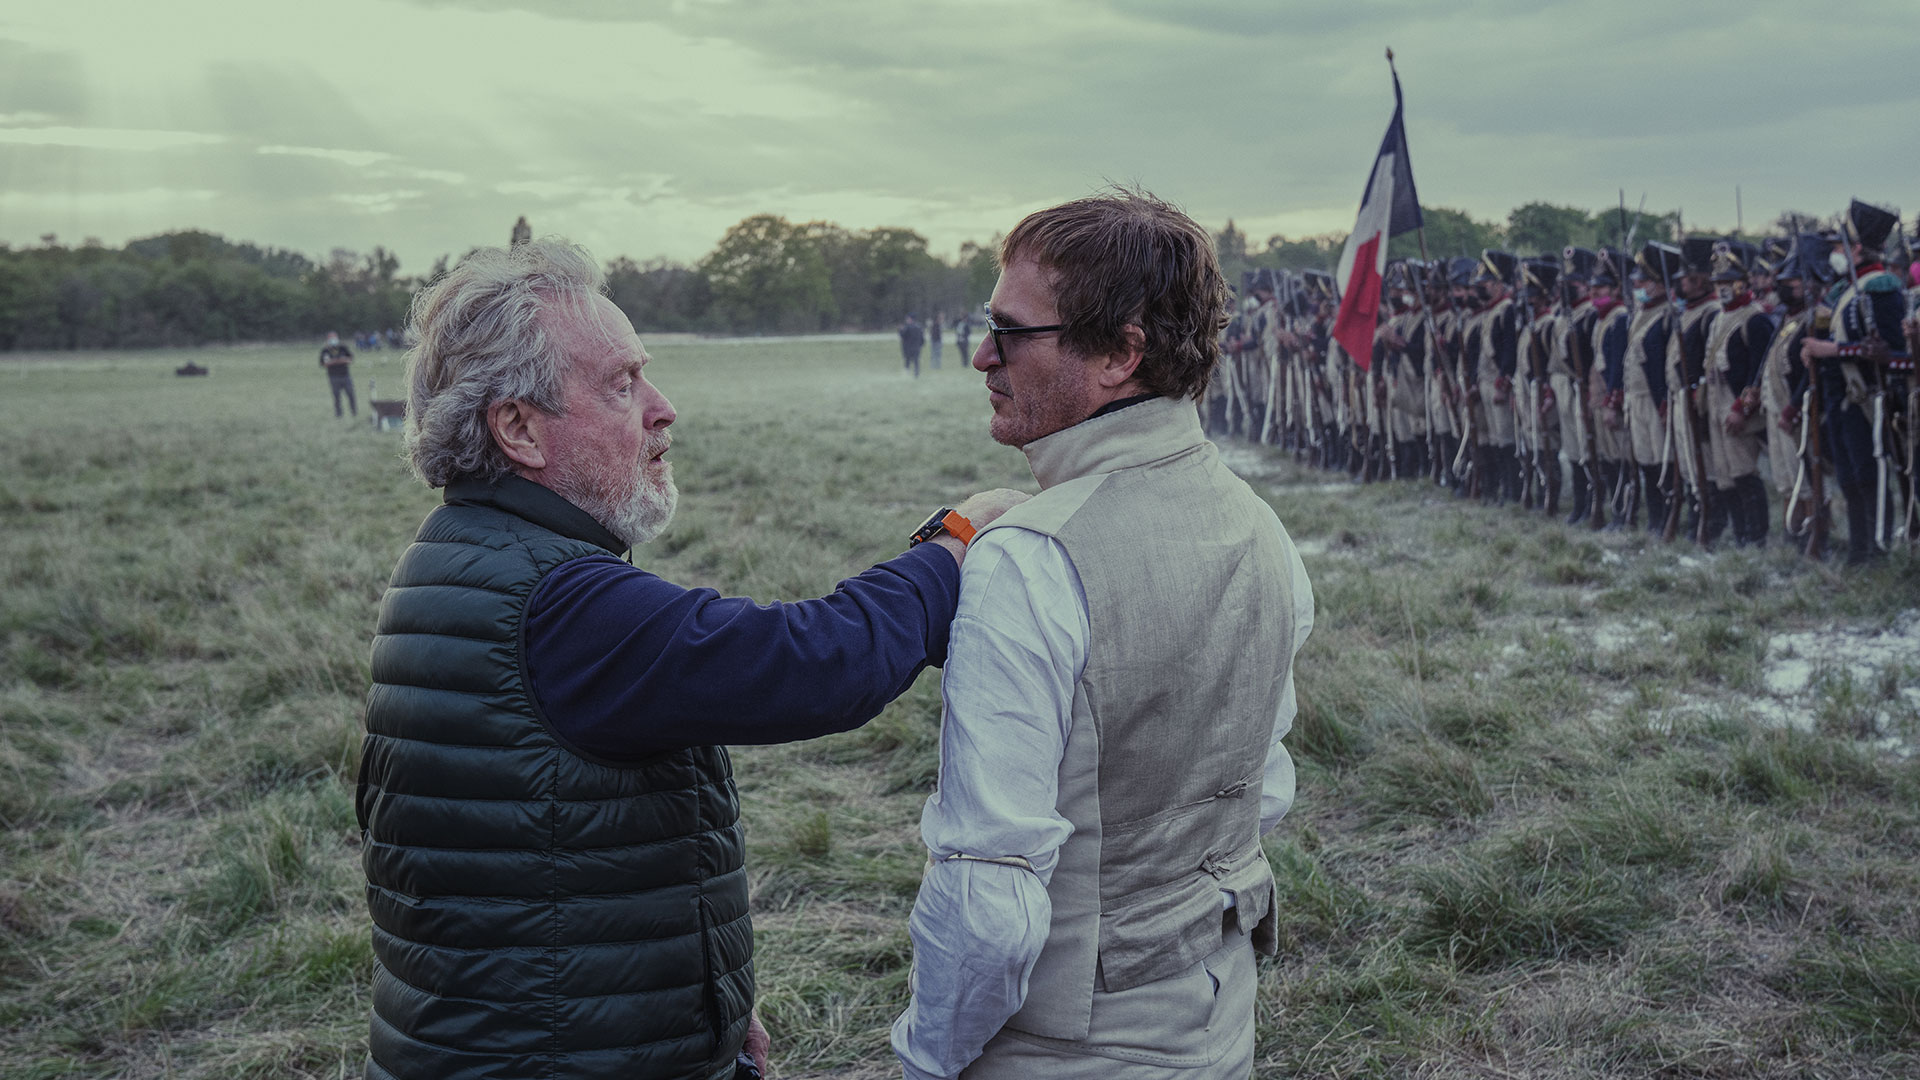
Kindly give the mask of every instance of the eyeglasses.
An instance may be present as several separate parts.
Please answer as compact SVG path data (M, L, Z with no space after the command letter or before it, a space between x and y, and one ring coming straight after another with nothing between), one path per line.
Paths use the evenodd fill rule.
M985 315L985 324L990 337L994 344L998 361L1004 367L1008 362L1000 339L1006 335L1034 334L1064 330L1064 324L1055 324L1032 326L1018 326L1004 327L999 325L989 308Z

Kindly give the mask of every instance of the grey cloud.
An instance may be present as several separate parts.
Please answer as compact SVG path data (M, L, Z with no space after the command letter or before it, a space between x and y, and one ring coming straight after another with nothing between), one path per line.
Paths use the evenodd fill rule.
M0 39L0 112L40 114L56 123L79 124L87 120L91 99L81 59L76 53L42 51L16 41Z
M228 135L265 144L286 144L366 150L394 151L383 127L361 113L346 97L307 67L289 69L246 62L226 62L208 67L204 80L205 109Z

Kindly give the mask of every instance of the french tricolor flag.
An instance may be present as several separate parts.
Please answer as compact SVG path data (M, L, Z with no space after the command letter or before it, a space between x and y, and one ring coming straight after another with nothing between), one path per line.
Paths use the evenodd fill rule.
M1423 220L1409 162L1402 120L1403 101L1396 71L1393 76L1396 106L1367 185L1354 229L1347 240L1336 273L1341 298L1332 335L1363 370L1369 368L1387 258L1388 241L1393 237L1421 228Z

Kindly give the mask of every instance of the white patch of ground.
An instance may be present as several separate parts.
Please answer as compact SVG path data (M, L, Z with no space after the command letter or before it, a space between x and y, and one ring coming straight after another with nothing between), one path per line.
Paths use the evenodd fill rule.
M1889 627L1876 631L1838 627L1822 630L1777 634L1770 639L1764 677L1768 690L1776 694L1793 694L1807 691L1818 673L1846 673L1857 688L1877 690L1884 675L1901 683L1899 694L1920 698L1920 687L1914 684L1920 676L1920 611L1908 611L1897 617Z
M1905 757L1920 752L1920 609L1903 613L1884 627L1837 626L1771 635L1761 670L1761 691L1725 696L1687 692L1668 696L1666 707L1649 720L1658 728L1667 729L1678 715L1730 708L1739 709L1767 724L1811 731L1818 726L1822 710L1838 694L1848 712L1871 719L1869 741L1879 749ZM1597 622L1589 632L1596 652L1616 652L1653 642L1670 644L1675 636L1651 620ZM1632 695L1623 692L1609 697L1609 707L1625 708Z

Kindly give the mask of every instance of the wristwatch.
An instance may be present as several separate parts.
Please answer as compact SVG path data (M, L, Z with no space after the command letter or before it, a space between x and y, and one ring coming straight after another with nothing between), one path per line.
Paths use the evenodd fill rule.
M910 536L910 548L944 533L953 536L964 545L970 543L977 531L970 521L951 507L943 507L936 511Z

